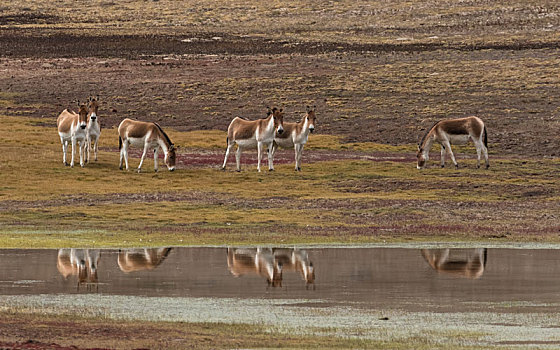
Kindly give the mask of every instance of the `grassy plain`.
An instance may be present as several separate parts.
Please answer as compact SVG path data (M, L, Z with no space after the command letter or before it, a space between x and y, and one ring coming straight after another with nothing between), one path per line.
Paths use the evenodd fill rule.
M185 154L185 166L172 173L163 168L154 174L152 160L147 160L142 173L118 171L118 152L112 143L116 137L115 129L104 130L98 162L71 169L62 165L59 141L55 129L38 126L39 120L3 116L0 126L0 151L2 189L0 218L3 231L0 244L5 247L58 247L63 246L126 247L142 245L239 244L354 243L394 241L455 240L558 241L557 217L560 186L556 178L559 161L493 157L490 170L475 169L472 146L459 170L437 167L438 161L432 161L432 168L417 171L411 158L414 146L400 147L361 143L343 145L324 136L312 137L307 152L331 151L329 158L351 153L363 159L321 160L306 164L302 173L294 172L291 164L279 164L275 172L257 173L253 164L245 165L242 173L218 170L223 150L216 141L225 137L225 132L182 132L170 129L170 137L183 146L181 152L209 152L216 155L217 163L191 167ZM368 159L373 153L406 161L380 161ZM132 158L132 170L137 166L138 158Z

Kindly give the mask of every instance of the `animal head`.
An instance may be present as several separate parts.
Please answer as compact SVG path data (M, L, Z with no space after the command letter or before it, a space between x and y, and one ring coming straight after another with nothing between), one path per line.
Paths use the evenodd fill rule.
M95 121L97 118L98 114L99 100L99 96L96 97L90 96L87 103L88 113L88 115L91 120L91 121Z
M425 167L426 163L429 159L429 152L424 152L424 150L419 144L417 154L417 169L421 169Z
M78 104L79 110L78 112L79 116L79 120L78 118L79 125L81 129L85 129L87 125L88 110L87 105L86 103L80 103L78 100Z
M169 171L173 171L175 170L176 160L176 150L179 148L173 144L172 143L165 154L165 163L168 168Z
M315 128L316 119L316 115L315 110L316 112L316 106L313 106L313 108L310 108L308 105L307 108L307 113L306 117L308 125L308 128L311 133L313 133Z
M283 120L284 114L283 109L277 109L275 106L272 110L272 114L274 121L274 125L275 129L278 134L282 134L284 130L283 124Z

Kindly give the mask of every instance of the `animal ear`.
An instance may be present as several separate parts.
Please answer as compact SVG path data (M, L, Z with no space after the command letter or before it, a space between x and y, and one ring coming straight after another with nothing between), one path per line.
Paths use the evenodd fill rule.
M306 107L306 111L308 114L311 110L309 105L307 106Z
M96 100L99 101L99 95L96 95Z
M278 109L275 107L273 107L272 110L272 112L276 112Z
M78 99L77 102L78 107L82 106L81 105L80 101Z
M283 109L280 109L279 112L283 112Z

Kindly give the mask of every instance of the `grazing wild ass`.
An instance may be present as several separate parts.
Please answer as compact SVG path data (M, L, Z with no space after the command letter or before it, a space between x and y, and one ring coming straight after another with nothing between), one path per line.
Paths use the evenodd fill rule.
M147 270L152 270L159 266L168 256L172 248L145 248L143 249L128 249L119 251L117 262L120 270L126 273Z
M72 146L72 153L70 166L73 167L74 163L76 147L79 145L80 165L84 167L84 147L87 137L87 130L86 132L88 110L86 104L80 104L78 101L79 110L78 114L72 111L66 109L57 117L57 129L61 140L63 152L63 164L68 165L66 160L67 154L68 142L71 142Z
M98 142L101 130L99 122L98 110L99 104L99 96L95 97L89 97L87 104L88 110L88 120L86 129L87 133L87 140L85 145L86 151L86 162L89 162L90 158L90 152L92 148L94 151L94 158L96 162L98 158Z
M476 147L477 155L477 167L480 167L481 151L484 155L487 169L489 167L487 141L487 131L483 121L479 117L472 116L464 118L443 120L436 123L425 133L418 146L417 159L417 168L421 170L429 159L429 153L434 141L441 144L441 167L445 166L445 151L447 150L456 168L459 168L451 148L451 143L456 144L467 143L470 138Z
M236 277L248 274L255 274L265 278L269 287L282 287L282 264L275 260L272 249L268 248L227 248L227 261L230 272Z
M295 171L301 171L301 159L304 146L308 139L309 133L313 132L315 128L316 116L315 112L316 106L312 109L307 105L307 111L300 122L296 123L290 123L288 122L284 123L284 132L275 135L272 151L272 159L279 145L281 148L294 148L295 154Z
M240 164L241 153L243 149L253 149L256 147L258 151L258 161L257 171L261 171L260 166L263 148L265 145L271 150L274 139L276 133L282 134L284 130L283 121L284 114L282 109L273 108L268 114L267 118L252 121L237 117L233 119L228 128L227 147L222 170L225 170L229 154L234 145L237 144L236 159L237 171L241 171ZM274 171L273 164L272 153L268 151L268 162L270 171Z
M145 157L148 149L154 149L154 168L157 173L158 169L158 150L161 146L165 156L164 161L167 166L169 171L175 171L176 153L176 148L167 135L157 123L149 122L136 121L126 118L120 124L118 128L119 138L120 160L119 169L123 170L123 157L126 165L126 170L129 170L128 159L128 149L130 145L138 147L143 147L143 152L140 163L138 167L138 172L140 172Z
M479 279L483 274L485 269L487 258L487 249L483 248L478 248L470 250L466 255L466 258L459 258L452 259L450 256L450 248L444 249L422 249L422 255L427 262L433 269L439 273L443 273L471 279Z

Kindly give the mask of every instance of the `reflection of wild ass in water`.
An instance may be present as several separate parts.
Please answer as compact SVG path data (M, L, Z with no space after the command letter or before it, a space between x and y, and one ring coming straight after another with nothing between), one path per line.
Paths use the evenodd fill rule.
M87 130L86 132L88 110L86 105L78 102L79 112L76 113L67 109L61 112L57 119L57 129L62 144L63 154L63 164L68 165L66 158L67 158L67 153L68 143L71 142L72 148L71 162L69 166L73 167L74 165L75 153L78 146L80 161L80 166L84 167L84 148L87 138Z
M266 278L268 286L277 287L282 287L282 264L276 261L271 248L228 248L227 251L228 263L228 267L231 273L236 277L248 274L256 274Z
M459 168L451 148L451 143L456 144L460 144L467 143L470 138L476 147L477 155L477 168L480 167L481 152L483 152L487 169L489 167L487 141L487 133L486 128L482 120L474 116L463 118L442 120L433 125L426 133L423 137L418 146L417 159L417 168L421 170L429 159L429 153L434 141L441 144L441 167L445 166L445 151L447 150L456 168Z
M301 250L297 248L293 249L283 248L274 248L273 251L275 261L282 265L283 271L295 271L299 272L301 276L306 283L306 288L308 288L311 284L315 290L315 272L313 264L309 259L308 253L304 250Z
M315 128L316 117L315 112L315 106L312 110L308 105L307 111L300 122L294 123L284 122L284 132L275 134L272 150L272 160L278 146L285 148L294 148L295 154L295 171L301 171L301 160L304 146L308 139L309 133L313 132Z
M483 274L485 269L487 258L487 248L478 248L470 250L467 254L466 258L458 259L450 259L450 249L422 249L421 251L423 256L428 263L435 271L439 272L472 279L480 278Z
M257 169L260 173L260 165L264 145L268 149L272 149L275 133L282 134L284 129L283 124L283 113L282 109L273 108L269 113L267 118L252 121L237 117L232 120L228 128L227 147L222 170L225 170L229 154L234 145L237 144L236 159L237 171L241 171L240 162L241 152L245 149L252 149L257 148L258 152ZM273 164L272 153L268 151L268 163L270 171L274 170Z
M91 284L95 284L97 287L98 279L98 274L97 272L100 255L100 251L96 249L61 249L58 251L57 262L57 269L66 280L70 276L77 276L78 281L77 284L77 288L79 291L80 284L86 284L87 288L90 288Z
M172 248L146 248L142 249L130 249L120 250L118 256L118 265L122 272L128 273L145 270L152 270L159 266L167 257Z
M176 148L168 136L157 123L136 121L126 118L120 124L118 128L119 138L120 160L119 169L123 170L123 157L125 162L126 170L129 170L128 159L128 149L130 145L143 148L143 152L140 163L138 167L138 172L140 172L146 154L149 149L154 149L154 168L157 173L158 169L158 149L161 147L164 153L164 161L167 166L169 171L175 171L176 154L175 152Z

